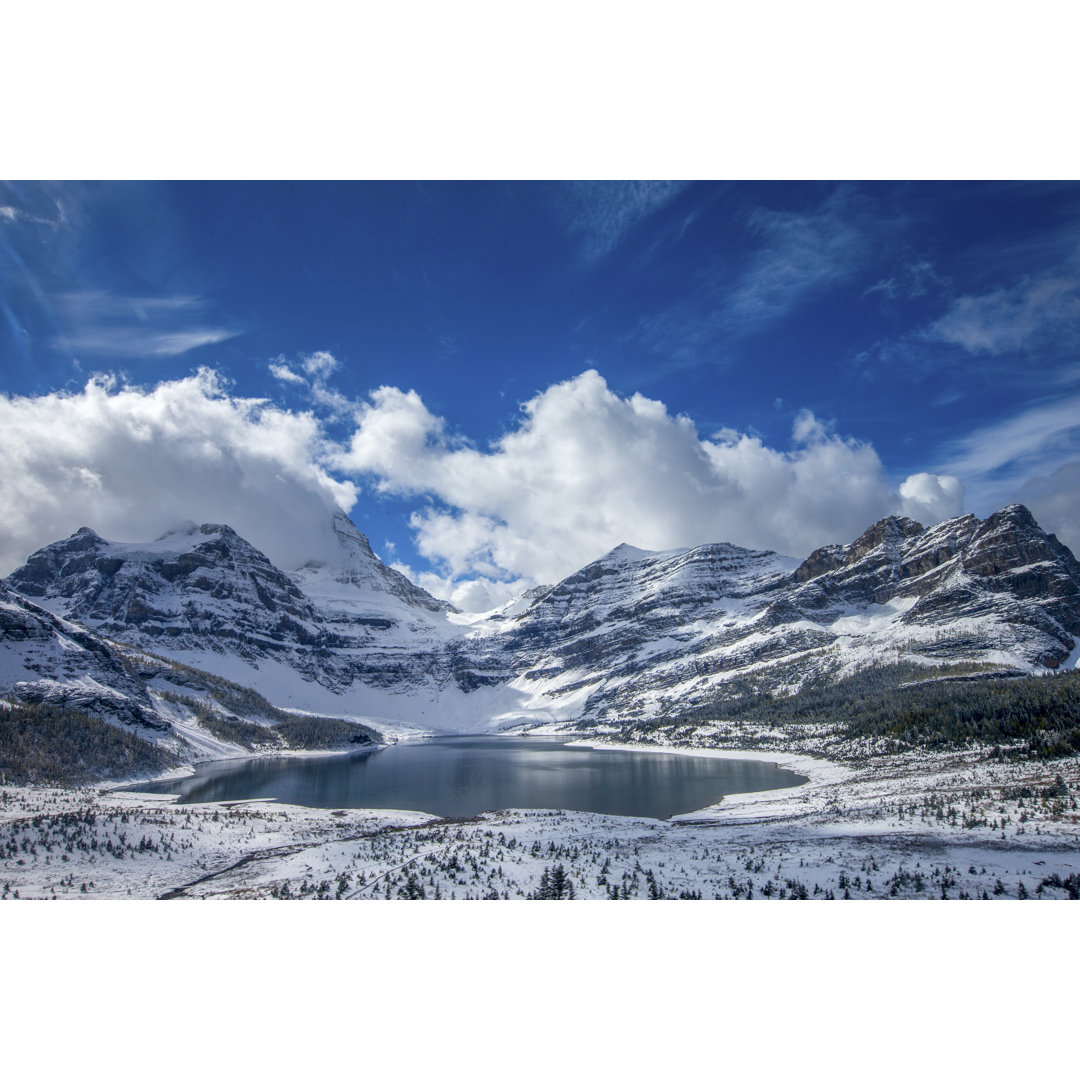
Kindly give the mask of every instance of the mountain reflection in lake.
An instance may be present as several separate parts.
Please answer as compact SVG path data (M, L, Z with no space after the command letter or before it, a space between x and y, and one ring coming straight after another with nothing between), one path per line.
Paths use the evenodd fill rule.
M588 749L552 737L456 736L402 742L382 750L343 755L243 759L200 764L194 777L137 786L135 791L180 793L182 803L268 798L309 807L419 810L447 817L471 817L483 811L507 808L549 808L664 819L715 804L726 794L796 786L805 778L763 762L660 753Z

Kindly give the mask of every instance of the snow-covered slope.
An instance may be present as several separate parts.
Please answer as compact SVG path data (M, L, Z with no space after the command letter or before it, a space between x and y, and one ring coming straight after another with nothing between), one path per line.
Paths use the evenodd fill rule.
M35 553L7 584L57 614L122 640L253 687L279 705L366 718L383 729L480 730L519 721L592 719L609 723L683 709L717 694L739 694L749 683L779 693L871 664L906 659L928 664L963 662L1024 670L1053 669L1075 661L1080 625L1080 566L1069 550L1041 530L1024 506L1011 506L981 522L968 515L927 529L907 518L885 518L848 545L824 547L803 561L722 543L657 554L623 545L552 587L539 588L482 617L459 614L380 562L363 536L343 514L333 520L339 556L283 572L226 526L192 526L148 544L110 544L86 529Z
M50 704L87 712L125 727L136 729L145 738L148 732L159 734L167 732L169 727L157 717L152 701L141 681L132 674L115 648L96 634L56 616L20 596L0 581L0 696L29 704Z
M401 606L440 615L458 611L450 603L435 598L397 571L385 565L374 553L367 538L342 511L337 511L331 519L337 558L332 561L310 561L289 574L308 597L312 598L323 611L331 610L362 618L367 613L388 613L393 617L399 617Z
M1012 505L982 522L971 516L950 520L928 530L908 518L885 518L849 545L820 549L803 562L722 544L676 552L646 553L623 545L548 591L516 617L475 627L476 646L517 673L513 682L530 708L548 708L553 715L618 721L686 708L720 692L739 693L747 679L772 692L791 692L811 680L848 673L869 663L909 660L930 664L966 662L1026 670L1054 669L1074 659L1080 627L1080 566L1067 548L1040 529L1026 508Z
M403 720L411 728L437 726L444 713L450 726L460 725L459 680L471 684L474 676L459 647L466 630L449 620L455 609L416 586L376 558L366 538L341 514L332 522L338 548L329 561L312 562L286 574L226 525L189 525L148 543L111 543L86 528L35 553L7 579L9 586L56 614L112 638L255 688L279 705L342 715L376 717L390 729ZM448 692L451 699L438 714L432 707Z
M253 659L296 643L311 644L325 636L322 615L287 576L271 564L266 557L226 525L185 526L152 542L137 544L108 542L86 527L67 539L39 550L7 580L10 586L57 614L140 646L179 649L203 648Z

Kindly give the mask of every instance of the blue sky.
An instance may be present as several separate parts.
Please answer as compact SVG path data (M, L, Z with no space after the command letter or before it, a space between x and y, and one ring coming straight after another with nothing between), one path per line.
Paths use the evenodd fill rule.
M9 525L1 554L8 565L84 522L114 533L156 528L170 515L201 519L236 508L240 529L285 562L295 555L275 532L293 533L302 551L305 519L320 504L345 506L380 554L433 588L473 608L571 570L620 541L661 548L721 539L803 555L819 543L848 540L883 512L908 512L927 523L960 511L984 515L1019 497L1075 547L1080 537L1080 185L1060 183L522 183L11 183L0 187L0 372L9 462L0 492Z

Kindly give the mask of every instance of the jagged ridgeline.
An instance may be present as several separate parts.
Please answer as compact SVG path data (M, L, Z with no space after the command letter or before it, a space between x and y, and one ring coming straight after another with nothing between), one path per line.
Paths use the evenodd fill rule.
M835 688L829 723L836 739L874 739L927 746L979 737L1053 754L1072 742L1068 730L1043 740L1037 731L991 730L990 714L951 725L917 710L902 718L871 704L932 694L979 696L974 684L924 692L904 686L947 671L1024 676L1075 668L1080 649L1080 565L1068 548L1042 530L1026 508L1014 504L981 521L970 514L927 528L907 518L883 518L850 544L824 547L802 560L722 543L658 553L622 545L552 586L537 587L492 613L466 616L426 593L378 560L366 539L343 514L328 520L325 558L282 569L227 525L189 525L143 543L112 543L86 528L35 553L0 585L0 697L93 715L188 761L230 752L363 745L380 725L460 732L550 722L646 737L651 730L690 740L718 708L770 709L775 723L803 724L798 707ZM870 704L861 719L849 714L860 693Z

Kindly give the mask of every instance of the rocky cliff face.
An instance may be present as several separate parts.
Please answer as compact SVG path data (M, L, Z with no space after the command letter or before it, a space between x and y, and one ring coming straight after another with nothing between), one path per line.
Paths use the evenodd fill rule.
M343 516L334 523L342 558L283 573L226 526L200 525L143 545L111 544L85 529L34 554L7 585L60 615L115 638L245 682L282 704L327 708L445 730L475 730L518 720L589 719L616 722L687 707L717 694L740 694L748 682L782 693L877 662L966 663L1026 670L1052 669L1075 662L1080 625L1080 566L1069 550L1042 531L1024 506L1011 506L982 521L967 515L927 529L907 518L885 518L851 543L819 549L803 561L720 543L658 554L623 545L554 586L538 589L482 619L464 619L379 561L361 533Z
M1075 660L1080 624L1080 565L1069 550L1041 530L1025 507L1010 506L982 522L969 515L927 529L908 518L885 518L850 544L819 549L802 562L725 545L709 545L684 552L652 553L621 547L554 587L517 617L496 628L477 627L477 647L502 655L504 664L518 672L513 685L532 700L547 699L560 715L624 720L659 711L674 711L726 690L734 694L747 679L774 691L791 692L810 681L846 673L869 663L911 659L928 664L965 663L1030 670L1053 669Z
M146 544L110 543L84 527L68 539L39 550L7 580L11 587L64 617L139 645L231 651L248 658L281 648L287 643L313 644L326 636L322 615L287 576L271 564L266 557L226 525L189 526Z
M311 563L287 575L227 525L190 525L147 543L110 543L85 527L67 539L41 549L7 579L9 586L59 615L122 642L223 674L284 670L338 694L358 680L372 686L422 685L436 676L452 681L443 642L458 633L445 617L452 607L434 598L376 559L365 537L343 515L333 523L341 551L334 563Z
M1012 505L981 522L971 515L953 519L926 530L907 519L886 519L849 547L814 552L795 573L800 586L791 597L799 609L820 620L842 606L862 603L908 605L897 620L898 635L906 635L915 655L976 660L982 653L1012 652L1016 663L1056 669L1075 649L1074 636L1080 634L1080 565L1065 546L1043 532L1025 506ZM877 546L867 547L866 536L886 527Z
M116 649L98 635L54 615L22 597L0 581L0 696L32 704L46 703L84 711L146 734L147 730L158 733L168 732L168 726L155 713L153 703L142 682L133 674Z

